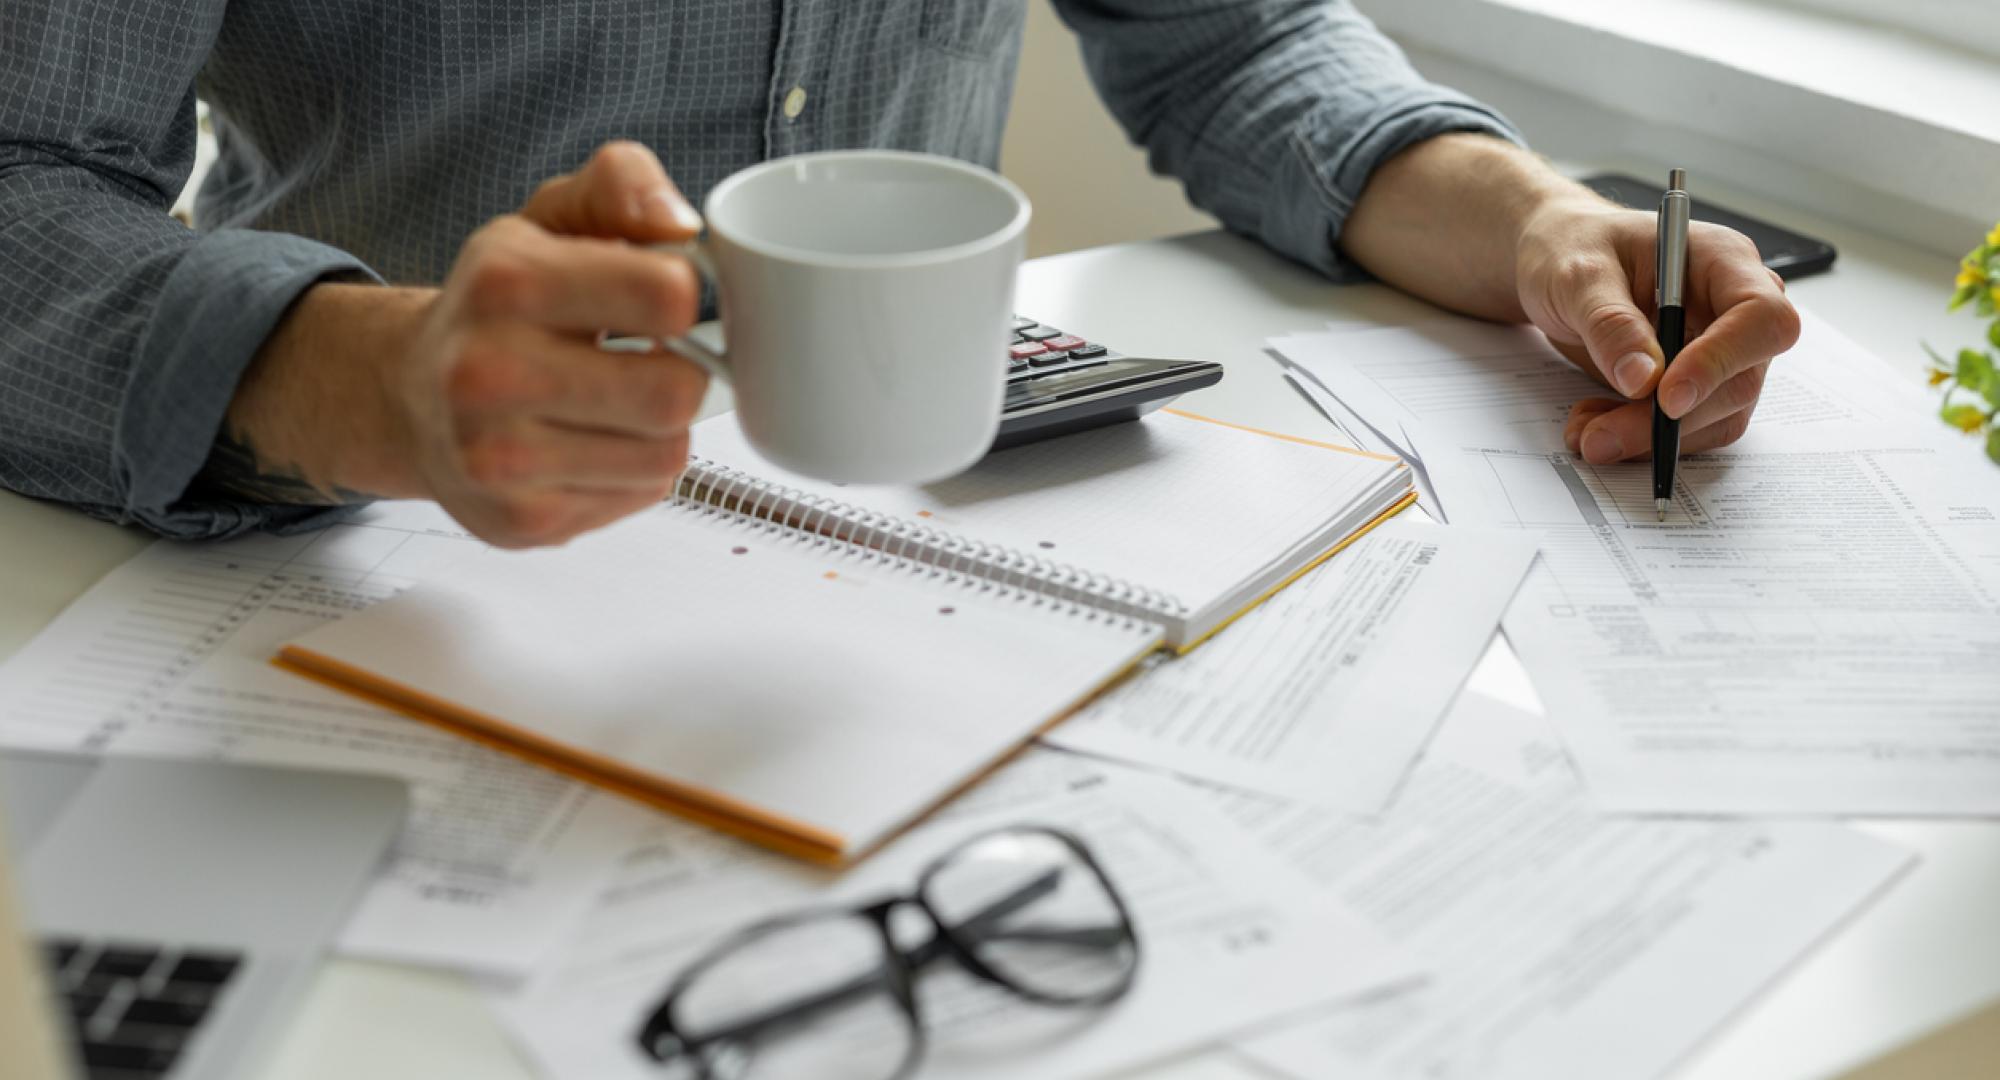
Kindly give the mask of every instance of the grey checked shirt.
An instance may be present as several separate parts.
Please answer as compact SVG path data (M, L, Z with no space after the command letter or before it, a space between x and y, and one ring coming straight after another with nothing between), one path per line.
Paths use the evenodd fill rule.
M721 177L761 159L826 148L881 147L927 150L995 166L1012 85L1025 0L0 0L0 486L183 538L320 524L328 511L225 501L191 492L242 370L293 300L324 278L432 283L444 276L463 238L485 220L518 207L543 178L578 168L598 144L623 137L649 144L696 203ZM1495 113L1422 79L1346 0L1057 0L1107 104L1158 170L1181 179L1191 200L1233 229L1337 278L1349 272L1335 249L1342 224L1372 169L1402 147L1449 130L1517 137ZM193 164L196 92L213 106L222 156L198 195L198 232L167 215Z

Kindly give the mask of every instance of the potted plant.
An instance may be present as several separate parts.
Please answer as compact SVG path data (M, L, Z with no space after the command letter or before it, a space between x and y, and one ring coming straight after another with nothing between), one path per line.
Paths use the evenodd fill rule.
M1992 348L1962 348L1953 363L1926 346L1933 363L1930 373L1931 386L1943 386L1940 414L1945 422L1970 435L1984 435L1986 454L2000 465L2000 369L2000 295L2000 225L1996 225L1983 243L1963 258L1949 309L1955 311L1970 305L1980 318L1987 321L1986 344Z

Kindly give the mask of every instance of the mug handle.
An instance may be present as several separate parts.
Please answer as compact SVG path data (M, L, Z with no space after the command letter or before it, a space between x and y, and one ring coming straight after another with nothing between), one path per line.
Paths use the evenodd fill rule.
M732 383L731 366L726 352L712 349L684 335L676 337L659 339L658 344L703 368L711 377L726 383ZM651 244L648 249L661 253L686 258L696 269L697 275L720 290L720 277L704 238L698 237L688 241Z

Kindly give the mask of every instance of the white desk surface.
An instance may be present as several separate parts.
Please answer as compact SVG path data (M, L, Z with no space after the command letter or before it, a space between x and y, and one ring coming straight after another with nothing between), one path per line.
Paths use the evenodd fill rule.
M1679 1075L1682 1080L1786 1080L1829 1076L1856 1067L2000 998L2000 822L1865 822L1863 827L1920 851L1922 866L1698 1051ZM1260 349L1266 336L1318 327L1331 318L1405 319L1422 306L1380 287L1337 288L1241 239L1212 233L1039 259L1024 270L1019 310L1132 353L1212 358L1228 366L1225 382L1184 401L1191 409L1272 429L1324 435L1324 421L1295 395ZM524 1080L530 1076L472 986L455 976L341 959L330 964L278 1046L266 1075L274 1080L332 1080L455 1077ZM1773 215L1834 242L1843 254L1834 273L1798 283L1793 293L1886 360L1919 379L1922 339L1945 345L1971 336L1974 324L1942 313L1953 260L1723 190L1712 195L1752 213ZM0 657L18 648L101 575L142 548L146 537L0 492ZM1470 685L1533 708L1533 694L1506 644L1498 640ZM1164 1080L1255 1080L1260 1075L1213 1053L1152 1071Z

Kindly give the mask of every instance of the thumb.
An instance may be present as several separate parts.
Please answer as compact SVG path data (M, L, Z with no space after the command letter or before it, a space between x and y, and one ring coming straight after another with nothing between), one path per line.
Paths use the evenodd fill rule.
M690 240L702 229L702 219L674 184L653 152L639 143L626 141L608 143L599 148L581 171L549 179L540 186L521 211L522 216L554 234L629 240L636 243L657 243Z
M1556 299L1555 309L1566 324L1572 339L1580 341L1591 362L1609 385L1630 399L1649 394L1664 369L1664 357L1650 322L1634 302L1629 285L1622 273L1608 267Z

